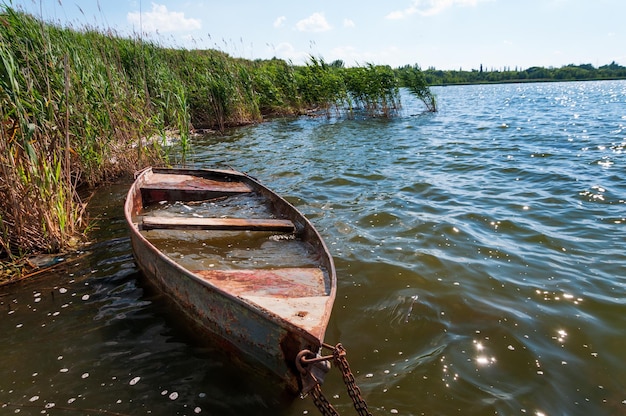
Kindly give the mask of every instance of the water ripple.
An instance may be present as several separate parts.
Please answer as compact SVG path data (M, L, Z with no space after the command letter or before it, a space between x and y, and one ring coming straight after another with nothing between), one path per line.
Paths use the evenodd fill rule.
M313 221L334 254L339 278L337 297L326 339L330 343L341 341L346 347L354 375L374 413L423 414L453 414L612 415L624 413L626 365L623 330L626 325L625 182L626 81L572 83L487 85L436 88L440 112L421 115L419 104L407 95L398 119L280 119L217 136L194 138L193 165L235 168L249 172L286 197ZM190 337L160 297L143 286L132 261L120 210L126 186L119 186L96 200L110 229L102 229L90 255L65 276L0 297L3 314L0 327L6 337L0 371L9 375L0 385L0 402L31 403L82 401L85 406L132 413L187 414L199 407L203 414L310 414L316 411L310 401L285 401L276 397L268 381L238 370L223 353ZM341 380L335 373L327 379L323 390L341 413L354 411ZM46 338L46 348L32 339Z

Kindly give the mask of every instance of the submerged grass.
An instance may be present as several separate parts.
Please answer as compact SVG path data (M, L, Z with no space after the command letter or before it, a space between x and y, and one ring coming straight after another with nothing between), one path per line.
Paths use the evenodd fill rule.
M87 225L84 216L85 203L79 196L78 188L90 187L150 164L183 164L190 152L190 132L201 127L223 131L226 127L262 121L266 114L302 114L311 109L351 113L360 109L373 116L391 116L400 105L398 89L402 80L391 67L370 65L357 68L345 68L340 60L330 64L312 57L308 65L297 67L280 60L254 61L233 58L220 51L169 49L137 39L124 38L88 27L76 29L49 24L13 8L0 5L0 259L17 261L24 255L37 252L56 252L74 245ZM178 132L180 151L171 154L167 139L171 131Z

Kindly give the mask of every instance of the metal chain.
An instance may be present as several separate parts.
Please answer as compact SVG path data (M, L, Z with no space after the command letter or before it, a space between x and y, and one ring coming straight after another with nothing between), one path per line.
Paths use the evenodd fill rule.
M355 379L350 369L346 356L346 351L340 342L336 346L333 351L334 362L340 369L349 394L353 402L355 409L360 416L372 416L367 407L366 401L362 398L360 389L356 384Z
M317 384L311 392L313 402L323 416L339 416L339 414L330 403L326 398L322 392L320 384Z
M307 355L312 355L308 350L300 353L296 361L299 369L304 376L308 370L308 365L316 361L333 359L333 361L340 370L349 395L359 416L372 416L368 409L365 401L362 397L361 392L350 369L346 356L346 349L339 343L334 347L328 344L322 346L333 351L333 356L327 356L311 359L307 359ZM322 392L320 383L315 379L315 386L310 391L313 398L313 402L323 416L339 416L338 413L326 398Z

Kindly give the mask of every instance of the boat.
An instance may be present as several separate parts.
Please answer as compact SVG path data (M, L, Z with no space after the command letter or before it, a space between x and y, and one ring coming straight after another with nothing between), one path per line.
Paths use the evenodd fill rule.
M124 209L135 261L145 278L166 295L194 326L204 329L237 353L272 373L293 393L305 393L322 382L330 364L319 359L336 292L336 275L333 260L321 236L308 219L291 204L249 175L232 170L155 168L149 167L138 173L127 194ZM302 357L310 359L315 371L303 371Z

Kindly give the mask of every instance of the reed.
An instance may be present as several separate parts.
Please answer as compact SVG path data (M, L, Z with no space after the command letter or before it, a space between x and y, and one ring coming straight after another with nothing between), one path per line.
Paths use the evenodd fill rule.
M305 67L296 67L296 74L297 90L301 99L301 104L306 108L318 108L328 113L332 110L350 116L354 115L354 111L364 111L367 116L374 117L380 116L389 117L393 116L400 107L399 81L394 70L388 66L369 64L359 67L345 68L342 61L338 61L328 64L321 58L311 57L309 62Z
M350 68L345 71L345 78L349 95L358 108L365 110L371 116L380 116L391 117L400 107L400 103L398 81L394 72L389 66L377 66L370 63L363 67Z
M18 256L35 251L55 252L72 245L85 225L83 217L84 205L77 191L79 185L94 185L135 167L140 156L135 150L142 137L152 132L153 127L144 123L150 118L144 94L128 82L121 69L116 49L103 40L105 36L90 30L80 32L49 25L9 8L5 8L0 15L0 158L0 214L2 218L0 248L0 255ZM144 148L141 156L148 160L159 156Z
M332 109L340 110L346 96L346 88L342 73L342 68L337 68L329 65L321 58L311 57L309 62L306 66L297 68L295 78L302 104L307 108L318 108L328 113Z
M303 105L300 95L298 84L296 81L296 68L282 60L276 59L265 61L257 61L250 63L252 68L252 79L254 95L260 112L264 115L279 114L297 114L301 112Z
M423 102L429 112L436 112L437 108L436 97L432 93L427 83L423 73L418 65L406 66L396 70L402 86L407 88L415 96Z
M192 151L190 132L201 127L224 131L227 127L263 121L264 116L276 114L302 114L311 109L350 115L361 109L371 116L392 116L400 104L398 89L400 82L397 72L386 66L368 65L356 68L345 68L340 60L329 64L322 59L312 57L306 66L295 66L282 60L254 61L233 58L220 51L170 49L135 38L125 38L90 27L72 28L46 23L11 7L0 6L0 220L0 257L16 257L36 251L54 252L72 246L88 224L84 217L85 204L77 190L82 187L89 188L150 164L185 164ZM179 143L172 149L169 139L174 133Z

